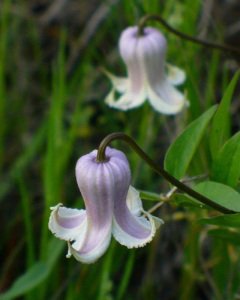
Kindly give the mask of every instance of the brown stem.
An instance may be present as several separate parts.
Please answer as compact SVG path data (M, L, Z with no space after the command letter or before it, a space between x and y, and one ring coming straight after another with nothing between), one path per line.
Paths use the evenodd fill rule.
M160 23L169 31L183 39L202 45L209 48L217 49L223 51L227 51L235 54L239 56L240 56L240 49L227 45L215 43L204 40L194 37L188 35L177 30L169 25L161 16L157 15L147 15L143 17L139 21L138 25L139 29L138 32L139 36L144 34L144 28L147 22L151 20L152 20L156 21Z
M125 134L120 132L110 134L103 139L99 146L97 156L97 161L102 162L106 161L105 151L107 146L114 140L122 140L129 144L138 155L153 168L156 172L162 176L168 181L182 191L193 197L202 203L207 205L223 213L234 213L234 212L214 202L210 199L199 193L183 183L174 177L154 162L136 143L132 138Z

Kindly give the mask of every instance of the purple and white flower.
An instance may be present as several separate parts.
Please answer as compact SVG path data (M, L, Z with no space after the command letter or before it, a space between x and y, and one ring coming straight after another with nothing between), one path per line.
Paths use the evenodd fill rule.
M86 263L92 263L105 253L110 243L111 235L121 244L129 248L140 247L151 241L157 229L163 221L143 210L142 203L138 193L134 188L130 186L131 174L128 161L125 155L120 151L108 147L106 150L106 161L100 162L96 161L97 153L97 149L79 159L76 166L76 177L78 185L84 200L86 209L84 210L66 208L60 204L51 208L52 210L49 222L49 228L54 235L59 238L68 242L69 249L67 257L73 256L79 261Z
M112 82L113 88L107 96L105 102L111 107L123 110L131 109L141 105L148 99L153 108L157 111L164 114L175 114L181 111L188 102L183 94L174 87L185 81L185 72L176 67L166 63L165 58L167 43L165 37L156 29L149 27L144 28L143 35L139 35L137 26L127 28L122 33L119 42L119 46L120 54L127 68L128 78L118 77L105 70L104 72ZM116 97L116 91L121 97Z

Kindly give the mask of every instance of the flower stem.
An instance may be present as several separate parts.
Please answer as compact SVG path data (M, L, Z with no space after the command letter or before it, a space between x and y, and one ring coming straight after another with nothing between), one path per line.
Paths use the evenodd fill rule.
M223 213L234 213L234 212L214 202L210 199L199 193L183 183L174 177L154 162L136 143L131 137L121 132L117 132L108 135L102 140L99 146L97 156L97 161L102 162L106 161L105 151L107 146L114 140L122 140L128 144L142 159L150 165L154 171L162 176L168 181L175 186L180 190L193 197L202 203L207 205Z
M138 34L143 36L144 32L144 28L146 24L148 21L153 20L158 22L162 24L167 30L183 39L190 41L194 43L200 44L206 47L210 48L214 48L223 51L227 51L235 54L239 56L240 56L240 49L227 45L214 43L194 37L188 35L177 30L169 25L161 16L157 15L151 15L151 14L145 16L141 18L138 24L138 29L139 27Z

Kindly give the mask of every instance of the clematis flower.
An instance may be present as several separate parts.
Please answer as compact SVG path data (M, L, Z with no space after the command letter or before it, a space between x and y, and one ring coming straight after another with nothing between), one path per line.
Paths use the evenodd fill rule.
M126 156L120 151L108 147L106 150L106 162L96 162L97 153L97 149L79 159L76 166L76 176L77 182L85 203L86 210L82 209L75 209L67 208L59 204L51 208L52 210L49 221L49 230L57 237L68 242L68 258L72 255L79 261L86 263L92 263L105 253L110 243L111 235L121 244L129 248L140 247L151 241L155 234L156 230L163 221L151 215L147 212L143 210L142 203L138 193L134 188L130 186L131 176L129 165Z
M167 45L165 37L156 29L147 26L144 30L143 35L139 35L137 26L134 27L130 27L123 31L120 38L119 45L120 54L127 68L128 78L118 77L105 70L103 70L112 82L113 88L107 96L105 102L111 107L123 110L131 109L141 105L148 99L153 108L157 111L164 114L175 114L181 111L188 102L183 94L174 87L184 82L185 78L185 73L180 69L165 62L165 57ZM116 97L117 92L121 97Z

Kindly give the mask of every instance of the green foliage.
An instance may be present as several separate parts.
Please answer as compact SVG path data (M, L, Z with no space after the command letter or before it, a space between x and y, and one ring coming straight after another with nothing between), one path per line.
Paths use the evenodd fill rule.
M234 212L240 212L240 194L236 191L230 187L221 183L214 182L210 181L204 181L194 186L194 190L202 194L210 199L215 203L219 204L223 207L233 211Z
M227 227L240 228L240 214L235 214L231 215L224 215L215 217L207 218L200 219L199 222L202 224L217 225L215 226Z
M53 239L49 243L49 244L46 248L47 256L48 258L46 262L39 261L30 267L28 269L23 275L20 275L12 285L9 290L2 294L0 294L0 300L10 300L22 295L30 291L46 280L50 274L62 251L63 246L64 245L60 242Z
M238 80L240 74L239 70L234 76L232 80L226 90L217 111L213 119L212 127L210 137L210 146L212 157L215 157L224 143L229 137L230 133L230 107L233 95L234 90Z
M240 246L239 234L240 232L233 232L225 229L221 229L217 228L219 229L212 229L208 231L209 236L212 236L216 238L220 239L224 241L235 245Z
M228 140L226 142L217 154L213 162L211 174L212 180L220 182L227 184L232 187L236 189L240 175L240 169L239 165L240 157L240 132L238 132Z
M10 289L5 293L1 295L0 293L0 299L2 300L6 300L15 299L15 298L24 294L30 290L38 285L45 280L49 272L47 265L41 262L38 262L32 267L28 269L26 273L21 276L15 281Z
M167 152L165 157L164 166L167 171L174 176L179 179L184 176L199 145L202 137L208 125L216 110L216 106L209 108L209 110L203 114L197 119L192 122L183 132L172 144L169 148Z

